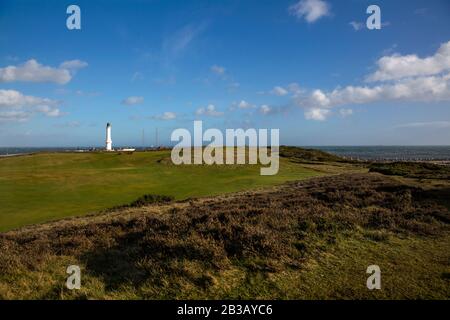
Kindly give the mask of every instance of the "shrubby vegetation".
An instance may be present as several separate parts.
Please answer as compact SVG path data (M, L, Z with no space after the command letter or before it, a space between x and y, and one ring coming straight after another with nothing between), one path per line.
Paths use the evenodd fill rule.
M329 153L316 149L310 149L297 147L287 146L280 146L279 156L300 162L322 161L320 162L348 162L348 161L336 155Z
M123 208L141 207L142 206L153 204L164 203L168 203L174 201L175 198L172 196L160 195L148 194L147 194L142 196L128 204L123 205L114 207L109 210L115 210Z
M184 201L162 206L157 205L124 209L103 215L57 222L0 235L0 298L147 298L151 299L178 298L335 298L340 297L351 298L386 297L390 298L421 297L447 298L450 293L445 277L449 252L443 249L449 242L450 212L444 200L450 196L450 189L426 189L413 186L376 174L346 174L284 184L276 189L240 193L234 195ZM384 291L372 292L365 288L365 267L375 262L381 266L386 275L383 279ZM79 291L70 291L64 288L65 266L69 264L80 264L83 271L83 288ZM149 196L150 201L169 199ZM136 203L148 204L145 200Z
M387 175L394 175L403 176L411 178L428 179L450 179L450 166L446 165L440 165L431 163L419 162L392 162L388 163L374 163L369 166L369 172L378 172Z

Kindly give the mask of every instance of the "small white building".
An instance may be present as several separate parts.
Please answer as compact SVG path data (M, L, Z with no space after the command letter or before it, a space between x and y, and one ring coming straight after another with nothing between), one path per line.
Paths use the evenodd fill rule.
M112 151L112 147L111 130L111 124L109 123L107 123L106 130L106 151Z

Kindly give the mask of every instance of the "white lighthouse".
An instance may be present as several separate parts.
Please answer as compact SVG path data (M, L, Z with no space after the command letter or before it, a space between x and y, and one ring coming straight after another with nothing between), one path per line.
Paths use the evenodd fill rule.
M106 130L106 151L112 151L112 147L111 130L111 124L109 123L107 123Z

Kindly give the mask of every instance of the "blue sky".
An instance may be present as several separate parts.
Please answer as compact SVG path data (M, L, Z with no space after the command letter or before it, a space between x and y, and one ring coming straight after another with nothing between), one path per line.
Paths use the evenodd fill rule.
M295 145L449 145L450 138L450 1L365 1L361 0L225 1L14 1L2 0L0 4L0 146L103 146L106 122L113 123L113 145L141 145L143 129L146 145L153 144L157 127L161 143L169 143L171 130L181 127L191 129L195 119L204 120L204 127L229 128L279 128L281 143ZM381 8L382 30L368 30L366 9L372 3ZM81 7L81 30L68 30L66 9L71 3Z

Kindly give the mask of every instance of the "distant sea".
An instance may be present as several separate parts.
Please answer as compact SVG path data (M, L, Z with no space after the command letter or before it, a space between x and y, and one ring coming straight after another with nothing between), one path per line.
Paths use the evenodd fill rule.
M319 149L330 153L349 158L367 160L450 160L450 146L308 146L304 148L310 148ZM45 151L48 152L54 152L75 151L81 149L87 150L89 148L75 148L71 147L51 148L28 148L0 147L0 155L3 156L8 155L25 154ZM140 149L138 146L136 149Z
M348 158L367 160L396 160L400 161L402 160L406 161L419 160L450 160L450 146L312 146L308 148L320 149L320 150Z
M80 150L88 150L91 148L83 147L0 147L0 156L10 156L17 155L34 153L39 152L66 152Z

